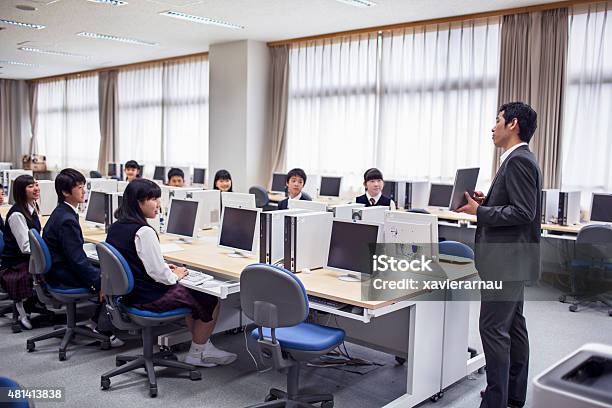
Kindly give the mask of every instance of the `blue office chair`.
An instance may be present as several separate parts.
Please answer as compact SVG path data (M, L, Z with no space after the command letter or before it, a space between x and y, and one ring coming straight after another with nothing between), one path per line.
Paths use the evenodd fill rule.
M249 194L253 194L255 195L256 207L258 208L262 208L262 209L268 206L269 202L269 200L268 193L264 187L257 185L256 185L249 188Z
M475 255L473 250L467 245L463 243L455 241L443 241L439 243L439 250L440 254L459 257L468 258L473 260Z
M321 403L321 407L328 408L333 407L333 394L307 395L299 393L299 373L300 363L312 360L331 351L344 341L344 330L306 323L309 307L306 291L300 280L292 273L282 268L266 264L254 264L246 267L243 271L240 278L242 310L247 317L253 320L257 327L251 334L258 344L261 360L272 364L275 369L287 373L287 392L276 389L271 389L264 402L253 406L258 408L291 406L314 407L310 404Z
M66 326L55 331L27 339L26 345L28 352L35 351L35 342L53 338L62 337L59 349L59 361L66 361L66 350L69 344L77 335L99 341L103 350L110 349L110 340L108 336L94 332L89 328L83 325L77 326L76 305L80 302L86 301L94 295L86 288L54 287L44 283L43 276L51 270L52 260L48 246L40 235L35 229L30 229L29 236L31 253L30 258L29 271L34 277L34 287L38 297L46 305L59 310L64 305L66 312Z
M150 397L156 397L158 393L154 366L169 367L189 371L191 380L201 380L201 374L195 366L174 360L174 356L163 352L157 354L153 353L154 344L157 337L154 333L154 327L161 326L182 319L192 311L188 308L179 308L166 312L158 313L136 308L122 303L122 298L131 292L134 286L134 279L130 268L124 257L112 246L105 242L96 245L101 271L101 288L106 298L106 307L114 326L122 330L141 330L143 345L143 354L136 356L126 356L120 355L116 357L117 368L106 373L101 376L101 387L105 390L109 389L111 384L110 378L131 371L141 368L145 369L149 383L149 393Z
M6 391L11 390L15 391L16 390L21 390L23 389L18 383L13 380L6 377L0 377L0 388L4 390L3 394L6 395ZM4 402L0 404L0 407L7 408L28 408L31 406L27 398L21 398L11 402Z
M605 293L601 293L601 287L597 287L593 290L589 290L583 291L579 290L579 278L584 278L589 274L599 274L602 280L608 279L612 272L612 225L589 225L580 229L576 241L576 248L574 256L569 265L571 292L562 295L559 300L564 303L567 297L572 297L575 299L569 307L570 311L577 312L579 307L594 303L600 302L610 308L608 312L609 316L612 316L612 299Z

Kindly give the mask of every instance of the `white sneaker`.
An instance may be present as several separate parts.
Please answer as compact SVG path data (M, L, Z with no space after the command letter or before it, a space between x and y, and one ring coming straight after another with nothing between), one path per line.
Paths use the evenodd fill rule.
M32 326L30 320L29 321L28 317L25 316L20 318L19 317L19 321L22 326L23 327L28 330L32 330Z
M111 346L113 348L123 347L122 346L126 343L123 341L115 335L114 334L110 336L110 340Z
M202 362L211 364L222 365L227 365L233 363L237 358L236 354L225 351L218 349L210 342L206 346L206 347L201 356Z
M217 366L217 364L216 363L204 362L202 359L202 353L200 352L189 352L185 357L183 361L187 364L203 367L209 368Z

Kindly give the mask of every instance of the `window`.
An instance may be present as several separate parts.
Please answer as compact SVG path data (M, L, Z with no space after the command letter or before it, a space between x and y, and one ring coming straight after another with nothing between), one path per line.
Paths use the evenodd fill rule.
M56 168L73 167L84 170L97 169L100 135L98 109L98 78L96 74L40 83L38 83L36 132L39 151L47 156L47 163L50 168Z

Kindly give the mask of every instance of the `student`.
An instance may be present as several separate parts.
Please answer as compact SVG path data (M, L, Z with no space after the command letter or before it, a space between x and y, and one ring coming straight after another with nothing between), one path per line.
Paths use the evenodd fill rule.
M232 179L230 173L226 170L223 169L216 172L214 179L214 184L213 182L214 189L219 190L222 192L233 192L232 183Z
M52 265L51 269L45 276L46 282L53 286L68 288L88 288L92 294L100 293L100 269L90 263L83 249L84 242L79 220L77 209L78 204L85 202L85 177L76 170L69 168L60 171L55 180L55 188L58 199L58 204L47 221L43 230L43 237L51 253ZM107 317L106 313L100 313L104 305L99 305L92 319L98 325L93 331L108 335L112 346L117 347L123 345L123 341L112 334L113 327Z
M2 186L0 186L0 206L2 206L4 202L4 190ZM4 222L1 215L0 216L0 231L3 232L4 232Z
M311 198L307 194L302 191L306 183L307 177L303 169L298 168L294 168L287 173L286 179L286 183L287 187L288 197L279 202L278 206L278 210L283 210L288 208L288 200L290 199L311 201Z
M40 195L40 189L38 183L31 175L21 175L12 182L13 195L15 203L7 213L4 235L5 244L1 259L0 274L0 282L10 297L15 303L21 325L29 331L32 327L24 307L24 300L33 296L33 280L29 272L30 243L28 233L30 229L41 230L36 201Z
M236 359L236 355L215 348L209 338L216 324L219 312L218 298L201 292L191 290L177 283L180 279L187 275L187 270L165 262L162 256L159 239L154 229L147 224L146 218L155 218L158 212L161 189L155 182L145 179L137 179L129 184L124 192L122 205L116 212L117 221L109 229L106 242L116 248L125 258L134 276L134 287L131 293L126 297L125 302L138 308L155 312L163 312L182 307L189 307L193 312L186 317L187 326L192 334L192 342L190 350L184 361L189 364L207 367L230 364Z
M124 170L126 181L130 182L134 180L135 179L140 177L140 166L137 161L133 160L130 160L126 162L124 166Z
M391 199L383 195L382 192L384 185L383 174L376 168L369 168L364 174L364 180L363 184L366 190L366 193L356 198L356 202L362 204L366 205L366 207L375 206L390 206L395 209L395 205Z
M185 177L183 170L182 170L178 168L171 168L168 173L168 185L174 187L184 187L185 183L184 177Z

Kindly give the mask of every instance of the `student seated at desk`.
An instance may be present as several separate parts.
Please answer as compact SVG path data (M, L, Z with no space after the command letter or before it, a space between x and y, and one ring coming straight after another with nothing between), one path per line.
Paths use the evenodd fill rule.
M182 170L178 168L171 168L169 171L167 176L168 180L168 186L177 187L184 187L185 182L184 179L185 176L183 170Z
M395 205L391 199L383 195L382 192L384 185L383 174L376 168L369 168L364 174L364 182L363 184L366 190L365 194L361 195L356 198L356 203L364 204L366 207L373 206L390 206L395 209Z
M77 211L78 204L85 202L85 177L76 170L69 168L62 170L55 179L55 188L58 198L58 204L47 221L43 230L43 237L50 251L52 262L51 270L45 275L45 281L53 286L68 288L86 288L90 290L92 295L100 292L100 269L90 263L83 249L84 241ZM94 331L109 336L112 347L119 347L123 345L123 341L113 335L113 326L104 310L103 304L97 302L97 307L92 319L95 326Z
M287 173L286 179L286 183L287 187L288 197L279 202L278 206L278 210L283 210L288 208L288 199L304 200L311 201L311 198L307 194L302 192L303 189L306 183L307 177L303 169L298 168L294 168Z
M232 183L232 179L230 173L226 170L222 169L222 170L217 171L214 178L213 187L215 190L219 190L222 192L233 192Z
M166 264L162 256L159 239L154 229L147 224L146 218L155 218L158 212L161 189L156 183L146 179L137 179L129 184L124 192L122 205L116 212L117 221L110 226L106 241L124 256L130 267L134 278L134 288L125 301L138 308L155 312L163 312L183 307L191 308L192 313L186 317L186 324L192 334L192 342L190 350L185 359L185 363L206 367L230 364L236 359L237 355L214 348L209 338L213 331L219 314L218 298L202 292L188 289L177 282L187 274L186 268Z
M30 229L41 230L41 226L38 214L38 208L36 201L40 195L40 189L37 182L31 175L20 175L12 183L13 194L15 203L10 209L7 215L4 233L4 247L1 258L0 269L0 282L3 288L14 302L19 316L19 323L26 329L30 330L32 327L24 307L24 301L33 297L33 280L29 272L30 246L28 233Z
M134 180L135 179L140 177L140 166L137 161L133 160L130 160L125 163L124 168L124 172L126 180L126 181L130 182Z

